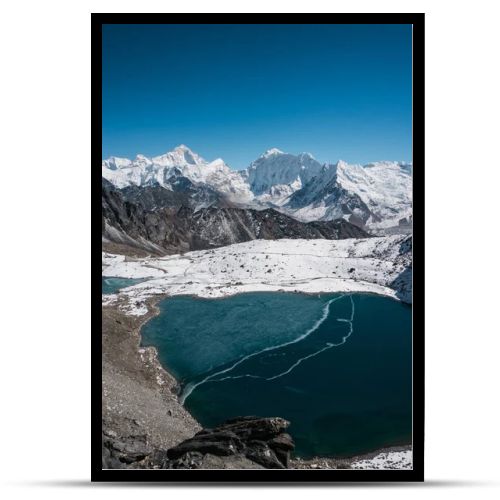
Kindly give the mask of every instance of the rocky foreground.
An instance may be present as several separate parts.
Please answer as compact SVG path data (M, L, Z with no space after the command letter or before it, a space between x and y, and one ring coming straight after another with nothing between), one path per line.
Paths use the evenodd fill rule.
M146 435L129 436L125 438L105 432L103 434L103 468L189 469L283 469L288 467L291 452L295 447L290 435L284 432L289 424L285 419L277 418L239 417L228 421L212 429L203 429L190 438L167 450L157 449L149 445Z

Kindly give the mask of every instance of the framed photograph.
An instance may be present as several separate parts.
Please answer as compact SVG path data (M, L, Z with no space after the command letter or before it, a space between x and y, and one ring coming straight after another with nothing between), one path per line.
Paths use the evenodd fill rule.
M424 481L424 14L92 14L92 239L93 285L92 378L92 481L247 482Z

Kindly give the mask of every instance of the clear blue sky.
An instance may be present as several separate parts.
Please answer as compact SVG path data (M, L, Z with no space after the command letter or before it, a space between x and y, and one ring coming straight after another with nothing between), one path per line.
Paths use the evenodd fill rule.
M103 158L114 156L134 157L138 153L154 156L170 150L182 143L209 160L221 157L233 168L242 169L267 149L275 147L290 153L311 152L318 160L334 162L339 159L359 163L380 160L411 160L411 25L104 25L103 31Z

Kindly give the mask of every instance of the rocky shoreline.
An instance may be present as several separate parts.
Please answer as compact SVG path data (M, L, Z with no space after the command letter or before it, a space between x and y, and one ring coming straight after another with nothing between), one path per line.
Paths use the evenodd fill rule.
M144 323L160 312L156 305L162 297L154 297L146 302L147 313L141 317L124 314L120 307L120 303L110 306L102 305L102 422L104 435L124 437L146 435L149 448L168 449L201 430L200 426L178 401L177 396L178 384L174 377L163 368L157 358L157 353L155 347L140 347L140 330Z
M408 468L408 459L411 464L411 447L394 447L355 457L339 459L317 457L307 460L296 458L288 459L293 447L293 440L284 431L288 424L280 425L276 432L269 432L275 419L245 418L233 437L233 428L229 429L230 439L227 434L227 425L234 427L234 423L227 422L216 430L202 429L200 425L180 403L177 396L179 387L174 377L160 365L155 347L141 347L140 330L145 323L160 312L157 304L166 296L161 295L147 298L144 305L148 312L140 316L125 314L120 298L111 304L102 306L102 396L103 468L234 468L238 469L259 468L326 469L365 468ZM186 454L176 454L171 449L186 449ZM213 443L222 436L223 443L214 448ZM210 449L217 450L217 454L199 452ZM201 448L194 447L193 443L201 444ZM259 427L255 435L256 419ZM206 448L207 439L212 447ZM229 445L225 452L220 448ZM169 459L167 449L172 455Z

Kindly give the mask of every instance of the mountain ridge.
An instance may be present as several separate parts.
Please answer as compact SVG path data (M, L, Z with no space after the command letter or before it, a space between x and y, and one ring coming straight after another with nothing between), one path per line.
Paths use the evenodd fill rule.
M229 206L222 207L208 206L201 208L194 206L192 198L184 193L172 193L160 187L162 191L158 194L158 187L150 186L141 189L139 199L136 199L137 192L117 189L107 181L103 179L102 192L102 226L103 248L110 248L114 245L120 245L125 248L153 253L158 255L213 248L258 239L304 238L309 239L338 239L368 237L368 233L360 228L342 219L331 221L314 221L305 223L270 208L259 210ZM170 198L160 198L166 192Z
M102 176L119 189L159 186L168 191L179 192L179 180L188 185L192 192L204 190L213 194L211 203L259 209L274 208L304 222L343 218L361 227L376 230L400 227L400 220L408 220L412 210L412 164L401 162L374 162L363 165L349 164L341 160L336 163L320 163L310 153L290 154L274 148L268 150L243 170L232 170L221 158L208 162L184 145L180 145L170 152L151 158L139 154L134 160L112 157L102 162Z

